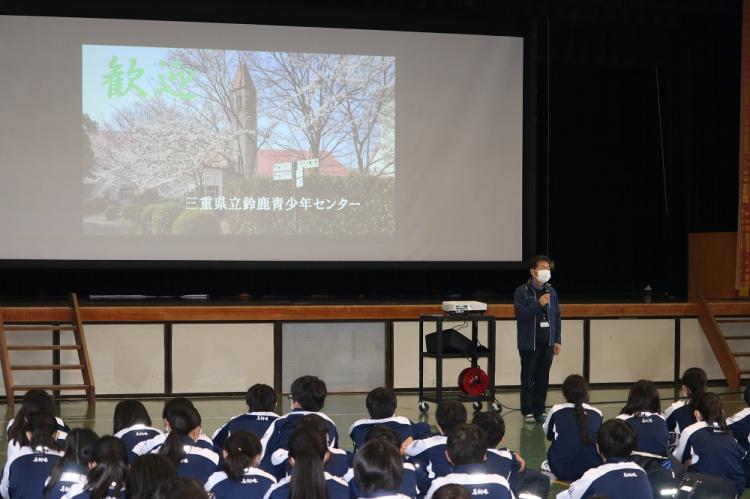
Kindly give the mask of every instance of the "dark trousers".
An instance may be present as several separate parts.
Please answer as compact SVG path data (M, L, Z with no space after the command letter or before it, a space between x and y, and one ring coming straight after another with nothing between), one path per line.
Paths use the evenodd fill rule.
M553 347L546 344L536 344L536 349L532 351L524 350L519 350L521 361L521 411L523 415L532 414L536 416L544 413L545 404L549 381L549 371L553 360L554 352Z

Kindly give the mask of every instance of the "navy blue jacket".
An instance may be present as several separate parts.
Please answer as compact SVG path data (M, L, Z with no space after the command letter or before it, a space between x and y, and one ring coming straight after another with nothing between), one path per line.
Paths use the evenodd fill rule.
M57 482L52 486L44 497L44 499L60 499L70 491L74 486L85 486L88 479L88 466L71 463L64 466L62 474ZM45 483L45 488L48 486L49 478Z
M585 428L589 436L589 443L584 443L581 438L581 432L575 413L574 404L565 403L554 405L549 412L543 427L551 444L547 452L547 462L552 473L560 480L571 481L579 479L586 471L602 464L601 458L598 453L595 445L597 434L602 422L602 412L588 404L582 404L586 414Z
M538 318L543 314L543 308L539 303L530 278L526 283L516 289L514 295L514 307L517 324L517 346L519 350L536 350L536 329ZM549 345L556 343L561 343L561 321L558 296L555 289L549 286L550 296L550 301L548 309L548 317L550 324Z
M20 449L6 462L0 487L0 495L5 499L39 499L42 495L45 482L50 475L53 468L62 455L62 452L44 448L31 449L28 445Z
M347 483L341 478L325 473L325 477L329 499L349 499L349 491ZM289 497L290 489L290 477L286 477L277 484L271 487L265 496L265 499L286 499Z
M159 430L140 423L118 431L114 436L120 439L124 444L128 454L128 460L130 464L139 456L132 450L140 443L149 440L163 433Z
M701 421L689 426L682 431L678 445L673 454L675 458L682 462L691 461L686 471L718 476L734 482L738 496L742 495L746 483L742 461L745 456L745 452L739 445L730 432L724 432L716 425L710 426L705 422Z
M663 416L657 413L649 413L645 412L633 415L625 414L618 415L616 419L625 420L636 430L637 438L636 451L649 453L661 456L668 456L668 449L669 432L667 428L667 423Z
M392 417L380 419L361 419L354 422L349 429L349 434L352 440L355 452L359 448L365 443L368 434L375 426L380 425L386 426L393 430L398 435L400 443L410 437L414 437L411 421L407 418L402 416L392 416Z
M442 477L435 479L425 497L427 499L431 499L436 490L444 485L451 484L457 484L462 486L473 496L478 496L496 499L512 499L514 496L506 479L500 475L490 474L487 473L483 463L478 464L468 464L455 467L454 472Z
M399 493L409 498L416 498L418 493L417 484L417 480L415 468L411 463L404 462L403 467L403 472L402 479L398 493ZM354 475L353 469L350 469L348 473L343 477L349 484L349 489L350 499L357 499L363 497L359 486ZM372 494L370 497L374 497Z
M217 472L210 476L205 485L206 491L211 492L216 499L262 499L271 487L277 483L275 478L271 475L255 467L245 468L243 477L235 481L231 480L224 471Z
M213 446L201 439L194 441L189 436L180 436L185 456L176 466L177 476L194 478L202 484L206 482L211 475L218 471L221 463L220 454L215 450ZM161 444L152 449L151 453L158 454L161 448Z
M429 489L432 482L435 478L447 475L453 471L453 466L448 462L445 454L447 445L447 437L442 435L436 435L425 439L415 440L406 448L405 453L409 460L417 469L417 479L420 492L424 493Z
M234 432L241 430L247 431L255 434L259 439L263 437L268 428L272 422L278 419L279 415L273 412L250 412L236 416L231 419L214 433L211 438L217 447L222 448L227 438Z
M671 405L664 413L669 432L681 433L683 430L696 422L692 409L690 408L688 400L678 400Z
M569 489L558 494L558 499L576 499L599 495L613 499L653 499L652 489L647 475L644 470L634 463L629 461L625 458L612 458L602 465L587 471L582 477L571 484Z

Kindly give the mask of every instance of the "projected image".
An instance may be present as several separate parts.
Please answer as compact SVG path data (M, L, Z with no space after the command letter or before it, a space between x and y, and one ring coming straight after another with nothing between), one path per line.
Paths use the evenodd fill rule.
M84 168L83 232L89 235L244 235L267 234L332 235L389 235L395 231L395 57L380 56L82 45L82 113L86 164Z

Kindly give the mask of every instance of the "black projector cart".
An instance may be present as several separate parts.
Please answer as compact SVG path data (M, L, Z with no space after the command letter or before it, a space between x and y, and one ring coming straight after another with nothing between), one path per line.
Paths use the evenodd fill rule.
M473 408L478 411L482 409L482 402L488 402L494 410L499 411L501 406L496 402L495 371L496 336L496 316L466 313L459 314L421 315L419 319L419 409L422 414L428 413L429 409L428 401L438 404L443 400L452 399L464 402L472 402ZM443 381L443 359L458 358L470 359L472 367L478 367L479 358L487 358L487 373L489 380L489 389L481 396L471 396L461 393L456 395L454 391L444 394ZM436 334L436 349L435 353L426 351L425 346L425 325L435 324L435 328L427 331L443 332L443 322L463 321L471 324L471 336L472 350L468 353L448 353L444 351L442 334ZM424 364L425 358L435 359L436 365L435 387L425 389L424 382ZM478 337L478 326L480 322L487 322L488 349L480 349ZM434 396L429 396L425 393L432 394L434 389Z

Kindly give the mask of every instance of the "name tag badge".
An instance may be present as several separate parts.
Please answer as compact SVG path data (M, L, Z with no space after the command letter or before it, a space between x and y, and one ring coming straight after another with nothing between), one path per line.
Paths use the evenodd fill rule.
M550 327L550 323L547 321L540 321L540 328L548 328Z

